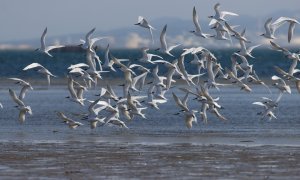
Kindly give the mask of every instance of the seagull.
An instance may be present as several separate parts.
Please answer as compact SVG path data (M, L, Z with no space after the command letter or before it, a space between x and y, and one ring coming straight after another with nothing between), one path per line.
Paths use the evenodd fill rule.
M17 84L21 86L22 86L22 88L19 95L19 99L22 100L25 98L25 94L29 88L30 89L33 90L33 88L30 83L18 78L7 78L16 82L14 83Z
M65 124L66 123L69 127L71 129L75 129L79 126L82 126L83 124L79 122L73 120L69 118L62 112L57 112L57 116L61 118Z
M51 57L54 57L48 52L54 49L65 47L64 45L60 45L46 46L45 41L45 39L47 31L47 27L46 27L41 37L41 47L36 49L35 51L39 51L46 54Z
M144 17L140 16L138 18L138 23L137 23L133 25L137 25L144 28L149 29L152 41L153 45L154 43L154 42L152 30L155 30L155 28L148 23L148 22Z
M161 47L155 50L169 55L170 56L174 57L175 56L171 54L170 51L175 48L179 46L181 44L179 44L172 46L168 47L167 45L166 38L166 33L167 25L165 25L161 33L160 38Z
M215 4L214 8L215 12L215 15L207 17L212 19L209 24L209 26L214 24L219 21L226 21L225 16L229 15L234 16L238 16L238 14L231 12L224 11L220 11L220 3L216 3L218 4Z
M12 99L17 105L16 107L18 108L20 112L19 113L19 120L21 124L25 122L25 116L27 112L29 114L32 115L32 111L30 106L26 106L23 101L18 98L15 92L11 89L9 89L9 92Z
M35 68L37 72L42 74L46 76L48 84L49 87L50 85L50 79L51 75L53 77L58 77L54 75L50 72L50 71L40 64L38 63L33 63L27 66L23 69L25 71L30 69L34 69Z
M199 23L199 21L198 16L194 5L193 12L193 22L195 26L195 30L191 31L190 32L197 36L204 37L202 38L207 38L211 36L210 34L206 34L202 32L201 27Z

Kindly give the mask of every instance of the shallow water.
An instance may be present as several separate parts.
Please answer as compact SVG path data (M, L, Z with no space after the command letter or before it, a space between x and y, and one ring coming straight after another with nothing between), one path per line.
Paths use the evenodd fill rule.
M186 128L182 116L172 115L178 112L178 108L174 103L171 92L175 92L180 97L185 95L176 88L172 88L167 94L168 102L160 106L160 110L150 109L145 110L147 119L136 118L131 122L125 122L130 129L122 129L105 126L91 130L87 122L82 121L85 125L75 130L69 129L56 115L55 111L62 111L78 121L70 113L87 112L87 108L69 101L65 98L69 93L65 86L53 86L48 89L34 85L35 90L28 92L25 98L26 104L32 106L33 116L28 115L24 124L18 124L18 111L8 94L8 87L12 88L18 92L20 87L13 85L6 85L0 90L1 98L4 107L0 112L1 118L0 135L0 179L59 179L182 179L298 179L300 175L300 163L300 123L298 117L300 95L293 90L292 95L284 94L276 114L278 118L271 121L260 120L256 113L262 109L251 103L259 100L262 96L277 98L278 92L272 89L273 94L269 94L267 90L258 86L253 86L253 92L248 94L243 92L236 88L228 87L223 88L219 91L211 90L212 97L220 97L220 104L225 107L220 112L229 120L225 122L220 121L212 115L208 114L208 124L202 123L198 113L198 122L190 130ZM85 93L87 99L95 100L98 90L90 90ZM199 109L199 103L190 96L189 107L193 109ZM119 88L114 87L118 96L122 93ZM135 95L145 95L144 91Z
M176 88L173 89L167 94L168 102L161 105L159 110L149 108L145 110L147 119L143 119L139 117L135 117L133 121L126 123L129 129L122 129L106 126L91 130L87 122L81 121L84 125L75 130L69 129L56 115L55 111L63 111L75 120L79 120L69 113L87 112L87 107L83 107L67 100L68 92L63 86L57 86L49 89L29 91L25 98L26 103L31 106L33 112L32 116L27 115L25 123L21 125L18 121L18 112L9 96L7 90L1 90L2 98L0 98L5 108L0 111L1 117L1 124L0 129L2 142L13 141L36 142L62 142L67 141L98 142L112 142L153 143L180 143L184 142L198 144L223 144L256 145L279 145L300 146L300 122L298 118L299 103L300 97L296 92L284 95L275 113L278 119L269 120L260 120L257 114L262 108L258 106L252 105L252 102L257 101L263 96L276 98L278 93L274 90L273 94L270 95L264 88L254 86L253 92L249 94L238 90L237 88L222 88L220 91L212 90L211 94L215 97L220 97L219 103L225 108L220 111L229 121L219 121L215 116L208 113L208 124L203 124L197 112L198 124L194 124L193 128L189 130L185 127L183 116L179 116L173 115L179 111L171 95L171 91L176 92L180 98L185 95ZM196 110L200 108L200 104L190 96L189 107ZM97 90L88 90L86 94L87 99L96 100ZM117 90L116 93L120 95L121 91ZM14 86L16 91L19 88ZM139 94L145 94L144 91Z

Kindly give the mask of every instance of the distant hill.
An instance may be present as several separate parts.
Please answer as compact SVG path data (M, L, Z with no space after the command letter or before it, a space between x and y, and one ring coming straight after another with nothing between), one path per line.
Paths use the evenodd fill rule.
M155 19L150 22L156 29L154 32L155 44L151 43L149 32L147 30L132 24L127 27L115 29L108 31L96 31L93 36L107 36L111 39L101 41L97 43L100 46L105 47L109 42L112 48L136 48L146 46L154 48L159 46L159 40L160 32L164 25L168 24L167 33L167 40L170 45L179 43L185 46L201 46L217 48L232 47L239 47L238 42L234 39L232 45L230 42L218 41L211 39L206 40L195 36L188 31L193 30L194 26L192 20L192 16L189 20L170 17L162 17L164 18ZM268 45L269 40L263 38L258 35L264 32L264 23L268 17L272 17L275 21L279 16L300 17L300 11L278 11L280 12L273 13L265 17L254 18L254 17L241 15L237 17L230 17L228 22L232 25L241 25L235 29L242 31L246 26L246 36L252 41L251 45L260 44L264 44ZM80 43L79 39L83 39L86 33L82 32L77 34L69 34L61 36L57 36L47 37L47 44L58 44L77 45ZM280 28L277 34L279 44L283 46L300 46L300 25L296 26L294 37L290 45L287 42L287 35L288 25L284 25L284 27ZM20 42L20 41L7 42L1 45L0 44L0 49L4 47L11 48L15 47L26 48L34 48L38 47L40 42L39 37L35 39L31 39ZM214 34L215 32L208 26L209 20L204 17L200 17L200 23L203 30L207 33Z

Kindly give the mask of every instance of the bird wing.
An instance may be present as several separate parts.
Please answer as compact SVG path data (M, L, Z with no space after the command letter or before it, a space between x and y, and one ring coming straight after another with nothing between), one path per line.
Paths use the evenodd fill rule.
M167 24L166 24L163 29L161 33L160 38L161 47L163 50L167 50L166 35Z
M9 89L9 91L10 95L14 102L20 106L24 106L23 107L25 106L24 102L19 99L16 94L12 89Z
M267 19L267 20L264 25L265 30L267 34L272 34L271 28L271 24L272 18L271 18Z
M45 39L47 31L47 27L46 26L45 30L44 30L40 40L41 42L41 49L45 49L46 45L45 44Z
M23 100L25 96L26 91L31 87L29 86L23 86L20 92L19 97L20 100Z
M290 44L291 39L293 35L296 23L290 22L290 23L288 31L288 41Z
M86 42L88 42L90 39L92 34L95 30L97 28L94 28L88 32L85 37L86 38Z
M70 93L71 97L76 98L77 100L77 95L75 91L73 86L73 82L74 80L73 79L69 77L68 80L68 89Z
M38 67L40 67L44 68L41 64L37 63L33 63L27 66L23 69L24 71L30 69Z
M195 6L194 5L193 12L193 20L196 30L196 31L201 32L201 26L200 26L198 17Z

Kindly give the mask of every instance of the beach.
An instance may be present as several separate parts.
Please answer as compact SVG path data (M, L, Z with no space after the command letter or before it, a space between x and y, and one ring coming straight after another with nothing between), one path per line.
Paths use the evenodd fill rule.
M254 146L218 145L203 145L187 143L159 144L113 143L106 142L100 143L71 141L67 143L24 143L20 142L8 143L1 143L0 168L0 178L5 179L113 179L209 179L298 179L300 174L299 170L300 166L300 158L299 147L281 146Z

